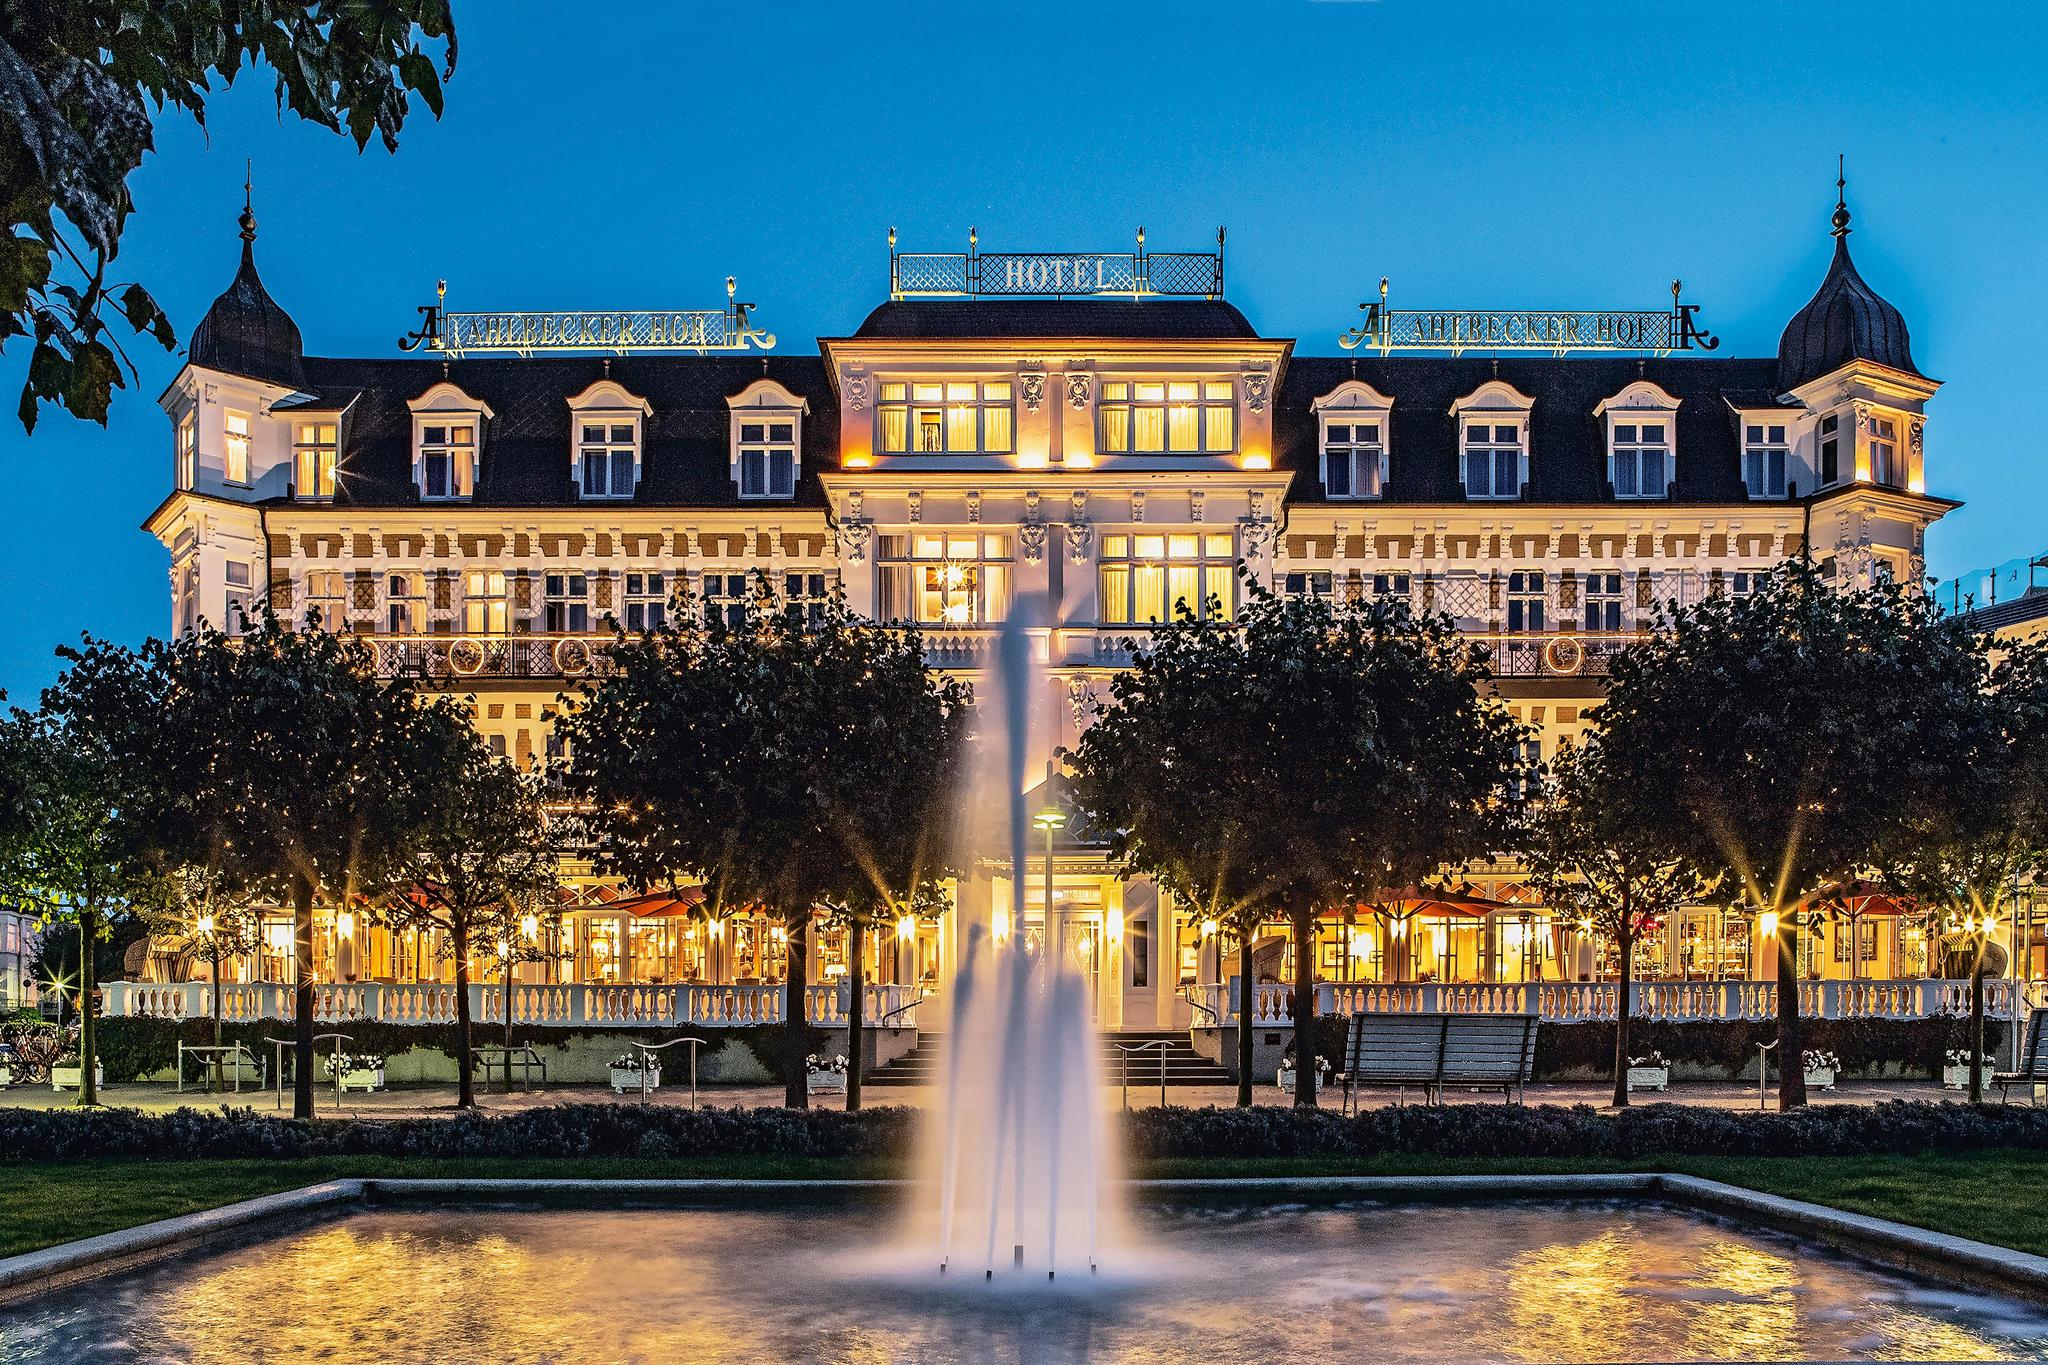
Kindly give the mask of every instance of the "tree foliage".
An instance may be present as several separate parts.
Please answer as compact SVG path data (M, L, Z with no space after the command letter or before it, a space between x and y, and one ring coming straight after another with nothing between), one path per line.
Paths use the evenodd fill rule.
M788 932L787 1018L803 1020L807 932L818 906L874 915L879 907L911 903L952 870L951 809L957 793L965 695L960 685L929 672L917 631L862 621L835 597L815 616L777 602L763 577L737 621L708 618L685 596L664 626L613 645L609 674L586 685L559 727L569 752L562 776L570 793L588 803L601 863L634 886L679 891L701 880L714 914L758 906L777 918ZM806 1102L801 1030L791 1029L792 1051L784 1060L788 1103Z
M202 125L215 82L229 87L244 69L266 63L275 78L277 106L366 146L373 136L393 150L415 95L439 117L443 80L453 74L457 43L448 0L36 0L0 5L0 216L0 349L13 337L28 337L32 348L18 419L32 431L41 402L57 402L78 417L105 423L112 390L134 373L107 315L110 309L128 329L172 350L176 331L143 284L108 277L133 205L126 180L153 148L154 120L170 107ZM422 44L439 46L439 63Z
M1485 696L1486 662L1447 617L1413 614L1402 600L1376 598L1356 605L1274 595L1247 577L1245 605L1234 621L1187 611L1134 649L1132 665L1110 682L1110 699L1071 753L1080 803L1111 837L1112 856L1206 914L1238 925L1240 939L1276 908L1293 920L1297 947L1296 1028L1313 1029L1313 929L1316 912L1351 907L1502 844L1513 796L1520 730L1498 703ZM1304 1064L1296 1102L1313 1103L1313 1066Z

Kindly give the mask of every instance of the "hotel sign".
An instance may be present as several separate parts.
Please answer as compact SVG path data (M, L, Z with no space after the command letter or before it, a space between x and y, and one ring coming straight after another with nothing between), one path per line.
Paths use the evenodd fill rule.
M1216 252L1149 252L1140 228L1135 252L980 252L977 234L970 232L970 250L964 253L905 253L896 251L894 231L890 233L892 298L941 297L1033 297L1068 298L1221 297L1223 290L1223 234L1219 231Z
M1677 350L1714 350L1720 342L1696 324L1698 306L1680 303L1678 282L1674 282L1669 310L1623 311L1601 310L1391 310L1387 305L1387 283L1382 279L1380 302L1360 304L1367 316L1361 325L1341 333L1337 341L1345 349L1365 348L1380 351L1446 351L1454 355L1470 350L1561 353L1580 351L1648 351L1662 356Z
M690 352L698 354L774 349L776 336L751 325L752 304L735 301L735 281L727 277L728 303L723 310L525 312L446 312L440 302L421 308L422 326L398 343L403 350L432 350L454 358L477 353L508 353L524 357L546 353L600 352L617 355L657 352ZM438 296L445 299L445 282L441 283Z

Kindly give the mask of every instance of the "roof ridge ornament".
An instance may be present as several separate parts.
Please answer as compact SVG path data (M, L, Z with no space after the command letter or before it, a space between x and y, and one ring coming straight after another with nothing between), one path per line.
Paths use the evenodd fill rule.
M1838 176L1837 180L1838 198L1832 217L1832 235L1838 239L1843 238L1852 231L1850 227L1851 215L1846 207L1845 196L1845 154L1838 154Z
M1673 280L1671 306L1666 310L1392 310L1388 305L1388 280L1382 276L1378 301L1358 305L1366 315L1363 324L1340 333L1337 344L1348 351L1364 346L1383 355L1395 351L1447 352L1454 356L1470 351L1531 352L1560 355L1570 352L1649 352L1661 357L1680 350L1715 350L1720 340L1696 325L1699 305L1682 303L1680 281Z
M246 243L253 244L257 234L257 222L253 213L253 158L245 159L245 201L244 208L238 220L241 239Z

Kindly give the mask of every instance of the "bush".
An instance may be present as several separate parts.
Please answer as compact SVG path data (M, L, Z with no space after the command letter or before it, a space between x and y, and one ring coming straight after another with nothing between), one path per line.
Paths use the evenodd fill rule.
M1122 1118L1131 1150L1140 1157L1369 1157L1386 1154L1513 1157L1850 1156L1994 1148L2048 1150L2048 1109L1891 1102L1868 1106L1840 1105L1764 1114L1657 1104L1607 1114L1590 1108L1485 1104L1375 1108L1350 1118L1324 1109L1151 1109ZM865 1110L701 1109L599 1104L550 1106L506 1114L384 1120L293 1120L246 1109L180 1110L157 1116L119 1109L93 1111L0 1109L0 1164L105 1157L296 1158L354 1155L393 1157L685 1157L722 1155L899 1158L909 1155L918 1115L905 1107Z

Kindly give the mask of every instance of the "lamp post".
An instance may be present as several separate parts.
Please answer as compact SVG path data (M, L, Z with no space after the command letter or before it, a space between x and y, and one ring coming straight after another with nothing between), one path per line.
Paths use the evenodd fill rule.
M1055 838L1057 831L1066 825L1068 818L1065 812L1053 798L1050 788L1052 775L1049 770L1047 777L1047 802L1034 816L1032 824L1045 833L1044 900L1044 930L1062 955L1065 951L1063 926L1055 926L1053 915L1054 900L1053 887Z

